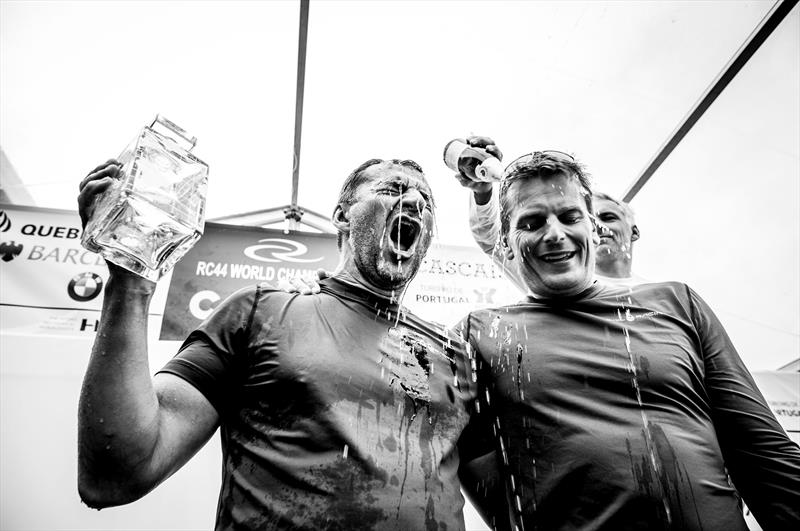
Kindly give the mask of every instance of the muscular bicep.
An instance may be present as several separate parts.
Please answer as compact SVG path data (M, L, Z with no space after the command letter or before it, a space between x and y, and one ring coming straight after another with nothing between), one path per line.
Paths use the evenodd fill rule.
M163 481L189 460L212 436L219 424L219 414L212 404L197 388L178 376L168 373L157 373L153 381L159 404L159 421L158 438L152 462L154 467L153 473L158 476L158 482Z

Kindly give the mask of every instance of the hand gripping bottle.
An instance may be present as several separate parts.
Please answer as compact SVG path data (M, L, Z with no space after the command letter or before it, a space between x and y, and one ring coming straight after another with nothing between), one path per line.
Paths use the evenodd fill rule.
M479 182L492 182L501 180L503 169L502 162L482 148L470 146L464 138L457 138L449 142L445 147L443 156L445 164L454 171L461 173L471 180Z
M82 236L82 245L89 250L101 254L105 259L155 282L174 266L197 241L203 232L208 165L189 152L197 142L180 127L158 115L152 124L143 128L140 133L117 159L122 165L120 176L97 200L95 211Z

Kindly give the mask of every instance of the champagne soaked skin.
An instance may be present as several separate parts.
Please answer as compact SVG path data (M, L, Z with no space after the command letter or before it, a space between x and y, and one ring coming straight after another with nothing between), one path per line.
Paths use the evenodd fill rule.
M202 235L204 212L204 200L208 167L203 163L181 148L171 139L145 128L140 136L120 156L122 178L114 183L98 201L95 215L84 233L83 242L88 249L100 253L104 258L148 279L155 281L172 268Z

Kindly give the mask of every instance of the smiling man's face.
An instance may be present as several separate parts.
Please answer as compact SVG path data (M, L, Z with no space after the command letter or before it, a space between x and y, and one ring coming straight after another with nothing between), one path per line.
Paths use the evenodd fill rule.
M508 258L514 260L519 272L530 290L540 296L549 298L577 294L591 285L594 271L596 234L580 187L576 179L560 172L551 176L522 179L511 184L508 190L509 198L509 226L506 238Z

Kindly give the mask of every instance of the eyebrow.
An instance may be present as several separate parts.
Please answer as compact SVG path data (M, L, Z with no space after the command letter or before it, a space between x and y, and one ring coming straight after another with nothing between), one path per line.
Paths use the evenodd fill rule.
M432 196L432 191L427 183L422 180L413 180L407 175L400 174L389 177L385 180L376 182L376 187L387 186L395 186L399 185L408 188L413 188L417 190L428 200L430 200Z

